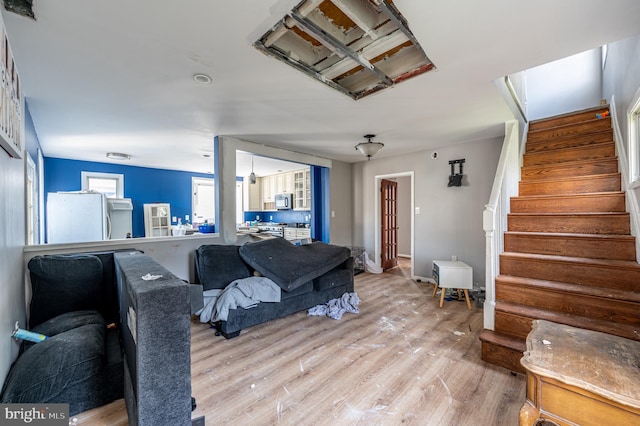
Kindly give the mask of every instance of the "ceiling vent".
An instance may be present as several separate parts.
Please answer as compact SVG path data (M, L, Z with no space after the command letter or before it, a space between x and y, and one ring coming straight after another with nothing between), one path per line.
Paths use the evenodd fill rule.
M408 27L407 22L390 0L304 0L253 44L259 50L284 62L323 83L357 100L435 68Z

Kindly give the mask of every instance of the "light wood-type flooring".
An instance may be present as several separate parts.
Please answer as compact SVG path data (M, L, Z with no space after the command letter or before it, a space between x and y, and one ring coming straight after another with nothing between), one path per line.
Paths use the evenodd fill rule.
M380 275L365 273L356 276L356 290L361 300L360 314L345 314L341 320L311 316L303 312L244 330L239 337L229 340L219 337L205 324L192 322L192 391L198 405L193 417L204 415L209 425L518 425L518 411L525 401L525 377L482 361L479 335L483 328L482 310L473 304L470 312L463 301L446 301L442 309L438 308L438 298L432 297L433 285L426 283L418 283L409 279L408 260L404 259L399 267ZM77 425L127 425L125 403L121 400L77 416Z

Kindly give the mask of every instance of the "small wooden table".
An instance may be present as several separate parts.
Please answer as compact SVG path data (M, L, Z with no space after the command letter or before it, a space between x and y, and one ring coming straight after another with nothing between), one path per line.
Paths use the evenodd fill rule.
M461 292L463 290L468 309L471 310L471 306L468 293L468 289L472 289L472 268L463 262L459 261L434 260L432 265L432 275L436 283L434 287L433 296L435 298L438 288L442 289L439 305L442 309L446 288L458 289L458 299L461 300Z
M532 330L527 338L527 349L520 363L527 369L527 399L520 412L519 421L520 426L536 425L547 421L559 425L640 425L640 342L603 333L586 330L541 320L534 320Z

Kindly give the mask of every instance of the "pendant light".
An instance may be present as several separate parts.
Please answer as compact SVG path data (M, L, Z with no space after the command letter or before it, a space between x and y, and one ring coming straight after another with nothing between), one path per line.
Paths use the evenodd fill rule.
M378 142L373 142L370 140L376 136L373 134L368 134L363 137L367 139L367 142L360 143L355 146L355 149L359 151L368 158L368 160L380 150L385 145Z
M250 184L255 184L256 182L256 176L254 172L253 155L252 156L252 169L251 173L249 177Z

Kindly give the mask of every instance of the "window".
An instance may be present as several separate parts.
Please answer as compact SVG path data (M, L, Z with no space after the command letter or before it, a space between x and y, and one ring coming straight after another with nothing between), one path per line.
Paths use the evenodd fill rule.
M82 188L83 191L92 191L104 193L109 198L124 198L124 175L119 174L92 172L85 172L81 172Z
M27 166L26 183L26 245L39 244L39 228L38 183L36 170L36 166L29 153L26 153Z
M629 155L629 161L630 181L635 184L640 185L640 89L638 89L634 98L628 111L628 125L629 133L628 137L629 143L628 149Z
M209 223L215 223L215 202L214 198L215 192L214 179L204 178L194 178L192 180L192 191L193 195L192 212L192 217L193 223L201 224L206 221Z

